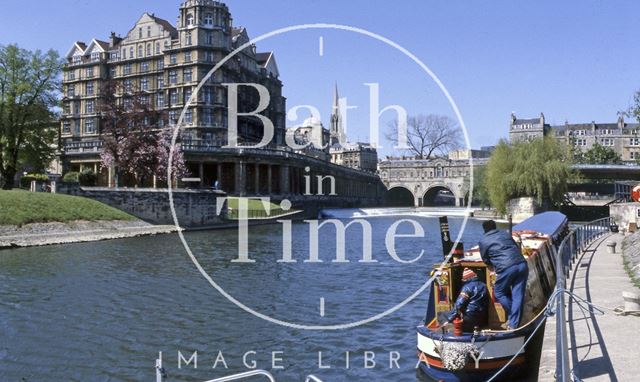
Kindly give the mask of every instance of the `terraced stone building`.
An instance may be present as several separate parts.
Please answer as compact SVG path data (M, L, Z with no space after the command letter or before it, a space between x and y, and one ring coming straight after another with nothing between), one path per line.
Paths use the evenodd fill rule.
M250 40L247 29L233 26L230 11L224 3L211 0L188 0L180 5L176 26L150 13L143 14L124 38L112 33L108 41L94 39L87 43L79 41L74 43L66 56L67 61L63 70L63 109L60 126L60 139L63 163L67 171L89 168L97 172L99 185L114 185L113 169L102 168L100 161L101 141L100 137L101 121L99 106L100 92L107 81L117 81L124 94L119 95L126 103L126 92L142 93L141 100L156 109L165 112L170 126L176 123L184 107L200 82L214 66L230 53ZM200 178L202 184L208 184L216 179L222 180L226 187L233 188L235 180L246 169L239 167L237 159L223 161L214 155L208 155L227 144L228 115L227 110L227 87L223 83L257 83L266 87L270 95L270 105L262 113L274 123L275 133L269 147L273 148L283 144L285 129L285 99L282 95L282 86L274 54L270 52L258 52L255 45L250 45L231 59L204 84L184 116L184 127L182 131L182 145L188 167L193 175ZM255 143L262 139L263 124L257 118L240 117L238 121L239 143ZM259 95L254 88L240 85L238 93L239 112L251 112L258 107Z

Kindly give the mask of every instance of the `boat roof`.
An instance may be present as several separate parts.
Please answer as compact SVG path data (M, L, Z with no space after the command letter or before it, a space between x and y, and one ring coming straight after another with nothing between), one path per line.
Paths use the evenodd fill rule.
M533 216L514 226L512 230L517 231L531 230L542 233L556 239L558 235L562 232L567 222L567 217L562 213L555 211L548 211Z

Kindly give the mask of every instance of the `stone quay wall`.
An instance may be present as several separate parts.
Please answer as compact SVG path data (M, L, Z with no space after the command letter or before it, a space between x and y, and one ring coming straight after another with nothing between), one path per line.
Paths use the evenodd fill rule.
M54 192L90 198L126 212L140 219L153 224L168 225L173 225L174 221L172 216L167 189L125 188L81 187L76 184L56 183ZM226 216L226 206L221 206L219 215L217 201L218 197L227 196L224 192L213 190L173 189L173 197L176 214L180 226L185 228L212 227L227 223Z

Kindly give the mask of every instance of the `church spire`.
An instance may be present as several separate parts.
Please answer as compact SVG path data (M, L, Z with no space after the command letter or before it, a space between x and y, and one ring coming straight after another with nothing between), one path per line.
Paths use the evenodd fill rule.
M342 118L340 110L340 101L337 82L335 84L331 118L330 132L331 138L331 145L338 143L338 144L342 144L346 143L346 138L342 122Z

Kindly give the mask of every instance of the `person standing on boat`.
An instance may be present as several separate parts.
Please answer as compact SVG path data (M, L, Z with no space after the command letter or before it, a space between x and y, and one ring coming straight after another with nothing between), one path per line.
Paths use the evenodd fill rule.
M448 322L452 322L456 316L460 315L463 320L463 331L472 333L475 327L481 327L487 325L488 313L489 295L485 283L481 282L474 271L469 268L464 268L462 275L463 286L452 310L447 315Z
M497 278L494 287L494 295L505 311L507 318L507 329L515 329L520 325L528 273L528 266L520 248L508 232L497 230L494 220L488 220L482 223L485 234L479 242L480 254L485 264L495 270Z

